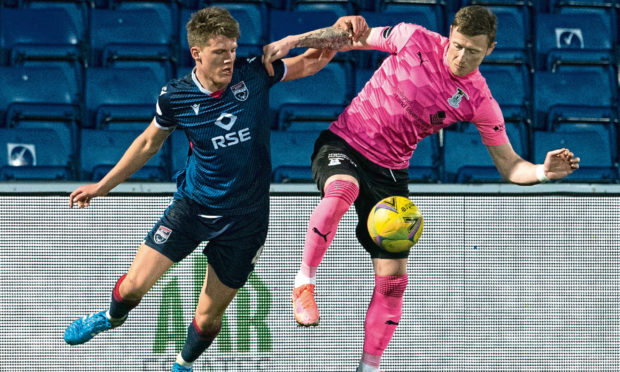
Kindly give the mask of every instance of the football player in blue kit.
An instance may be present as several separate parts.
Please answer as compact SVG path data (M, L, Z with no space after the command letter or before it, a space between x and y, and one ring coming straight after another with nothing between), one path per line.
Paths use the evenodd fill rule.
M186 341L173 366L173 371L191 371L193 362L207 349L220 331L222 316L239 289L245 284L261 253L267 234L271 164L270 159L270 127L268 122L269 88L281 80L293 80L316 73L332 59L336 51L309 49L302 55L274 62L268 73L260 57L236 58L237 41L240 35L238 23L225 9L210 7L194 13L187 25L188 40L195 67L192 72L183 78L171 80L161 91L156 106L156 116L143 133L133 142L113 169L97 183L78 187L70 196L70 206L88 207L94 197L103 196L138 170L160 149L164 141L176 127L183 128L190 144L190 150L184 170L177 175L177 191L171 204L141 244L127 273L119 278L113 289L109 309L76 319L65 331L64 340L72 345L85 343L99 333L119 326L124 323L130 310L137 306L142 298L169 268L186 257L203 241L209 241L203 252L208 258L208 266L194 318L188 328ZM362 17L341 17L330 29L347 37L356 38L368 28Z

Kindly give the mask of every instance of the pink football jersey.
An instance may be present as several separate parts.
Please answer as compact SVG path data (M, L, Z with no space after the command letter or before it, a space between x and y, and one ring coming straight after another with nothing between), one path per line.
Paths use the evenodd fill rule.
M456 76L450 71L446 57L449 39L415 24L401 23L393 27L378 27L372 29L368 42L374 48L391 53L335 122L331 123L330 130L344 139L354 148L373 162L387 168L398 169L408 168L410 158L419 141L445 127L460 121L473 122L477 127L485 145L500 145L508 142L502 113L497 103L493 98L484 79L478 70L461 77Z

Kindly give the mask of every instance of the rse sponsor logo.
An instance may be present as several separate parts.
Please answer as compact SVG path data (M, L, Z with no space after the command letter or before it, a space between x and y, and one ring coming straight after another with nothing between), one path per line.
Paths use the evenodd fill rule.
M250 131L249 128L245 128L236 132L232 132L222 136L217 136L212 138L212 142L215 149L223 148L233 146L239 143L247 141L251 139Z
M215 149L223 148L233 146L239 143L247 141L251 139L250 131L249 128L244 128L238 131L228 133L224 135L217 136L212 138L212 143ZM215 122L217 126L228 131L232 129L233 126L237 120L237 116L233 114L227 113L222 113L219 117Z

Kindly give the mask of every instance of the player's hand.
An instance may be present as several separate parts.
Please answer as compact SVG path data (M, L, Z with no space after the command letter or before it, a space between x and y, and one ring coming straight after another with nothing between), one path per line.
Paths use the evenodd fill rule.
M359 38L367 31L369 27L365 19L361 16L356 15L354 16L344 16L339 18L333 26L334 27L342 29L348 31L350 36L354 42L359 41Z
M282 39L264 46L263 51L262 61L266 69L269 76L274 76L274 70L272 64L273 62L286 56L293 47L290 37L286 37Z
M73 208L75 202L79 208L84 208L89 206L90 202L94 197L101 196L105 195L105 193L101 192L98 184L87 184L79 187L70 194L70 208Z
M564 148L548 152L544 164L545 173L549 179L560 179L569 175L579 168L580 158L575 156L569 149Z

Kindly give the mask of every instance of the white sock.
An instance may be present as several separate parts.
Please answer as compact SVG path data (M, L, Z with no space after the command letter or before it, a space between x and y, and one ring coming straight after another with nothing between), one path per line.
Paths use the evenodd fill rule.
M361 361L360 361L359 365L356 371L357 372L381 372L381 370L379 368L372 366L366 364Z
M295 287L296 288L305 284L311 284L315 285L316 283L316 278L314 277L311 278L305 275L300 272L298 272L295 278L294 288Z
M193 364L193 363L186 362L182 357L180 352L176 358L176 363L182 366L187 368L191 368Z

